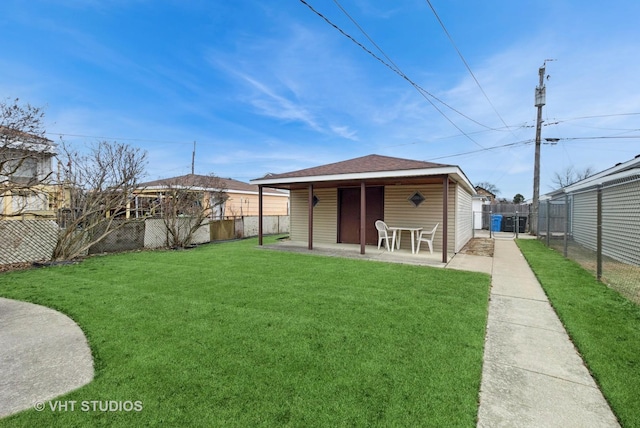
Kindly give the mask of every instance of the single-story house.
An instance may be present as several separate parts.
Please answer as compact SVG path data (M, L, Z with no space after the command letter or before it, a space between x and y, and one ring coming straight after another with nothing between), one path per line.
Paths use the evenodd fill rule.
M218 219L258 215L258 186L229 178L192 174L156 180L140 184L135 197L135 205L139 216L150 215L155 203L166 195L171 188L181 188L201 194L202 203L209 206L216 206L215 211L208 214L211 218ZM284 216L289 215L289 192L279 189L265 188L263 192L263 215L278 216ZM223 202L219 204L208 202L207 198L222 198Z
M442 253L442 262L447 263L450 254L458 252L472 236L472 196L476 194L473 186L458 166L391 157L372 154L367 156L291 172L267 175L250 181L260 188L260 208L264 206L263 188L268 187L290 190L290 240L308 242L308 249L313 249L313 243L351 243L360 244L360 253L365 254L365 244L375 245L379 239L374 222L380 218L392 227L421 227L428 231L439 223L434 242L434 251ZM404 248L410 248L410 240L404 238L402 242ZM262 231L259 229L259 241L262 245ZM259 215L264 215L261 208Z

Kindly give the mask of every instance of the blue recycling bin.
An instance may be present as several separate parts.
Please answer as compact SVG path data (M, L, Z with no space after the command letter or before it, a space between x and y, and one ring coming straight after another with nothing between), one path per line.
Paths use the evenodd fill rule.
M493 232L497 232L501 231L501 227L502 221L503 216L499 214L495 214L491 215L491 231Z

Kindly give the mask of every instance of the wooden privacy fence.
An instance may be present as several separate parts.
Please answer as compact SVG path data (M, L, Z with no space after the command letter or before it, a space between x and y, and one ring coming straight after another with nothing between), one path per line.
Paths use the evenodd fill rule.
M227 220L221 220L213 221L209 223L210 231L210 241L214 241L234 239L236 237L235 222L234 218Z

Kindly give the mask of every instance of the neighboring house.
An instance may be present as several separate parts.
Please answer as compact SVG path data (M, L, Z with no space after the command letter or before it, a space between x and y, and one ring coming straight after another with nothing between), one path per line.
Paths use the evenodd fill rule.
M0 127L0 219L52 219L56 217L57 209L62 206L64 199L64 193L61 186L53 185L53 161L56 155L56 144L48 139Z
M492 197L478 192L478 194L474 195L472 200L473 222L473 228L478 230L483 228L487 223L488 225L486 218L483 222L484 213L483 206L491 204ZM482 188L475 186L476 191Z
M539 223L539 232L545 234L564 233L566 228L566 235L575 242L593 251L602 250L602 254L623 262L640 266L640 154L632 159L614 166L568 186L540 196Z
M481 196L485 197L489 202L490 203L495 203L496 201L496 194L495 194L484 188L480 186L475 186L475 190L478 195Z
M210 206L215 205L215 209L208 214L210 218L217 219L258 215L258 186L246 183L229 178L223 178L193 174L186 175L141 183L135 197L135 205L138 209L130 208L140 216L153 215L152 211L155 204L160 198L164 197L169 189L176 186L188 189L201 195L201 202ZM289 193L278 189L264 189L263 195L264 199L264 215L289 215ZM212 201L212 198L221 198L220 191L224 191L223 201Z
M434 251L442 252L442 261L447 263L449 254L458 252L472 236L472 197L475 193L474 188L460 168L456 166L376 155L369 155L363 157L287 173L269 175L251 181L262 188L266 186L289 190L291 200L290 237L292 241L307 242L309 250L313 248L313 243L351 243L360 244L360 253L365 254L365 244L376 245L378 237L374 222L381 218L390 226L421 227L429 231L436 223L440 224L434 242ZM406 249L410 244L410 240L403 237L402 242ZM363 195L365 200L364 208L361 203Z

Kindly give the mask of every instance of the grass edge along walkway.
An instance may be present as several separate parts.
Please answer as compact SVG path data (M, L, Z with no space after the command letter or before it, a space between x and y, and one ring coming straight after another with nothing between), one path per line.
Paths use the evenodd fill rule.
M557 314L622 426L633 427L640 426L640 344L640 307L598 281L578 264L564 257L559 253L535 240L518 240L517 244L542 286Z
M240 426L470 426L476 424L490 279L487 274L271 251L256 248L256 239L209 245L185 251L156 251L93 257L75 265L0 274L0 295L53 307L74 319L87 335L95 360L96 376L92 383L58 400L83 401L142 401L143 410L131 412L61 412L29 410L0 421L0 426Z

